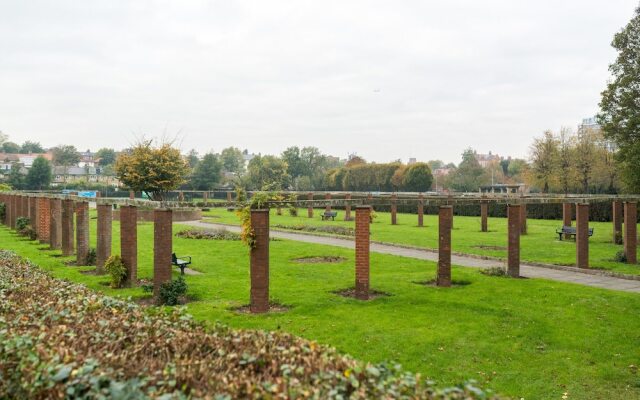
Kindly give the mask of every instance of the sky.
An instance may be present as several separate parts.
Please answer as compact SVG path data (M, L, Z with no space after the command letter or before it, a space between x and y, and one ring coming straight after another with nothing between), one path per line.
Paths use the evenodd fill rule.
M545 130L576 126L582 119L597 114L600 95L609 77L608 66L617 56L610 44L613 37L632 17L639 0L593 0L377 1L373 0L187 1L75 1L0 0L0 129L13 142L40 141L45 147L73 143L79 150L128 147L141 137L173 140L185 152L194 148L202 154L231 146L263 154L280 154L287 146L317 146L322 152L346 158L352 152L370 161L382 162L413 157L424 162L435 158L458 163L464 148L527 159L531 142Z

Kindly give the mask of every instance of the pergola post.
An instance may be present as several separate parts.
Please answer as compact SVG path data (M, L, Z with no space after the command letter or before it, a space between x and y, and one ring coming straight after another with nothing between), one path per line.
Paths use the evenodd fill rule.
M121 255L122 261L126 268L127 274L124 284L125 287L133 287L137 285L137 207L129 205L120 207L120 229Z
M352 196L351 193L347 193L346 195L345 193L345 215L344 220L346 221L350 221L352 220L351 213L351 203L350 201Z
M74 249L74 207L73 200L69 199L62 200L61 221L61 240L62 256L72 256ZM56 229L53 219L51 219L52 224L50 230L52 231ZM55 204L52 204L52 215L55 208Z
M630 264L637 264L637 202L624 202L624 250L627 261Z
M356 227L355 238L355 293L356 298L362 300L369 300L370 264L370 214L371 210L370 206L356 206L356 219L355 223Z
M580 268L589 268L589 241L588 243L589 235L589 204L584 203L576 204L576 266Z
M268 312L269 308L269 209L264 210L251 210L251 227L255 235L255 244L250 251L250 278L251 282L250 299L250 313L263 313Z
M507 271L507 275L511 277L519 277L520 267L520 245L521 223L520 219L521 215L521 205L515 205L511 204L507 206L508 224L508 250Z
M48 218L49 216L49 238L50 248L58 250L62 248L63 236L62 202L61 199L54 198L49 200L49 208L50 212ZM71 252L74 250L70 250Z
M395 193L391 195L390 205L391 203L391 224L393 225L397 225L397 196Z
M451 205L439 206L439 246L438 250L439 256L436 283L437 286L446 287L451 287L451 231L453 216L453 209Z
M527 207L526 203L522 203L520 206L520 229L521 235L526 235L527 233Z
M308 218L313 218L313 206L311 203L311 201L313 201L314 196L312 192L309 192L307 196L309 203L307 208Z
M484 232L488 232L488 201L484 200L480 202L481 216L481 231Z
M44 244L46 243L50 243L50 199L41 196L38 200L38 210L37 212L39 221L38 226L38 236L40 243Z
M172 278L172 209L156 209L153 211L154 223L154 229L153 268L154 296L158 298L161 286L166 283L171 282Z
M89 206L87 201L80 201L76 203L76 265L88 265L89 245L89 237L90 233L89 224Z
M418 227L423 227L424 225L424 197L422 193L420 193L418 197L417 211L418 217Z
M613 244L623 244L623 234L622 230L623 214L623 205L621 201L613 201L612 206L612 211L613 233Z
M332 204L328 203L325 208L325 212L331 212L331 205ZM326 193L325 196L325 200L331 200L332 196L331 197L331 193Z
M112 238L112 230L113 208L111 204L97 204L97 235L96 258L96 270L98 274L103 274L106 260L111 256Z

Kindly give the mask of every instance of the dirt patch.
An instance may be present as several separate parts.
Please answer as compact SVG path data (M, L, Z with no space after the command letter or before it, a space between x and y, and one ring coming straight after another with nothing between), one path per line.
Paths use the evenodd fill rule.
M349 289L344 289L330 292L344 297L351 298L356 298L356 293L355 288L347 288ZM377 298L391 296L391 294L385 292L369 289L369 296L368 300L373 300Z
M304 257L292 259L295 263L307 264L307 263L311 264L334 263L339 263L347 260L347 258L338 256L311 256L307 257Z
M506 251L507 249L506 247L500 246L482 245L479 245L475 246L471 246L474 248L486 250L491 250Z
M270 302L269 307L269 313L281 313L289 311L292 307L275 302ZM250 309L250 305L241 305L243 306L233 307L229 309L235 312L242 314L249 314L251 313Z
M412 283L424 286L428 286L437 287L436 284L436 279L430 279L432 280L422 281L416 281L412 282ZM470 281L458 280L452 280L451 287L458 287L470 285L471 283Z

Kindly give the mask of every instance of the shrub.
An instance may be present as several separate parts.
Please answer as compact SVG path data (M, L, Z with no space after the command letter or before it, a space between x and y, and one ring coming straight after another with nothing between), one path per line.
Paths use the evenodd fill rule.
M163 305L173 306L178 304L179 298L185 294L187 290L187 285L182 276L181 275L178 279L165 283L161 285L158 294L158 304Z
M288 207L288 211L290 216L294 216L294 217L298 216L298 210L296 206L294 205L289 205Z
M240 234L233 232L227 230L223 228L212 230L207 230L189 229L181 231L175 234L174 236L189 239L195 239L218 240L241 240Z
M28 237L31 240L36 240L37 238L37 233L33 227L29 225L26 226L26 227L18 231L20 235Z
M89 265L95 265L96 263L96 256L97 258L96 249L94 248L90 248L87 254L86 260L86 264Z
M316 226L300 224L302 225L288 225L276 224L272 227L278 228L297 231L312 232L318 232L325 233L348 236L355 236L355 231L353 228L335 225L322 225Z
M625 250L619 250L614 257L614 261L623 263L627 263L628 261L626 254L624 251Z
M121 288L127 276L127 272L124 264L121 257L118 255L113 255L109 257L105 263L105 269L111 277L111 288Z
M30 219L27 217L18 217L16 220L16 230L20 232L28 226L30 225Z
M490 268L481 269L480 272L481 273L488 276L506 276L506 272L505 268L501 267L488 267Z

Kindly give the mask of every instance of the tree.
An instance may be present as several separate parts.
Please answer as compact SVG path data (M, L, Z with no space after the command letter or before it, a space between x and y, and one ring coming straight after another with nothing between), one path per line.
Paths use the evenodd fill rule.
M46 189L50 185L52 178L52 169L50 164L48 160L41 156L38 156L34 161L26 176L26 188L29 189L41 190Z
M25 141L22 145L19 151L19 152L23 154L40 153L44 153L44 149L39 142L27 141Z
M284 189L289 183L290 178L287 172L287 163L277 157L269 155L263 156L258 155L249 162L248 171L250 185L255 189L266 189L275 190Z
M454 190L468 192L473 191L477 191L479 187L483 184L484 170L480 165L475 156L475 151L469 147L462 153L462 161L456 170L452 172L449 183Z
M558 158L558 147L557 141L550 131L546 131L542 138L536 138L530 149L531 153L532 167L532 172L536 181L541 184L543 193L548 193L553 180Z
M366 160L365 159L354 154L350 154L348 160L345 165L347 167L351 167L356 165L365 164L366 164Z
M204 155L202 160L197 163L192 176L192 184L196 190L213 190L220 181L222 165L217 155L210 153Z
M608 67L613 78L602 93L602 98L600 104L601 111L598 115L598 120L604 132L606 138L615 142L618 148L617 158L621 169L622 177L628 190L635 192L640 191L640 127L640 66L640 7L638 7L633 18L623 29L614 36L612 45L618 52L617 60Z
M573 162L573 154L571 140L571 133L570 128L562 127L558 139L558 179L562 191L565 195L569 193L571 184L573 180L575 172Z
M22 171L23 167L19 164L15 163L11 165L11 167L7 181L12 188L16 190L20 190L24 189L25 183L25 176Z
M60 145L51 149L53 154L53 164L66 167L76 165L80 160L80 155L75 146L71 145Z
M115 163L117 156L116 151L110 148L102 148L96 152L96 157L98 158L100 167L101 166L106 166L115 164Z
M198 152L194 149L190 150L186 157L187 162L190 168L194 169L200 161L198 156Z
M186 177L189 173L189 168L178 149L172 147L170 143L164 143L159 146L154 146L152 140L142 140L131 149L120 154L116 161L115 169L118 179L132 190L145 192L153 200L162 202L167 192L175 189L184 182Z
M575 167L578 181L583 193L588 193L594 168L597 162L596 141L596 133L588 130L578 135L575 147L574 155L575 157Z
M237 148L233 147L229 147L222 150L220 157L222 164L222 166L225 171L238 174L244 170L244 161L243 152Z
M20 149L19 145L13 142L5 141L2 145L2 152L5 153L19 153Z
M433 177L429 165L425 163L415 163L408 166L404 175L403 185L405 190L415 192L422 192L427 191L431 188Z
M297 146L293 146L284 150L281 155L282 160L287 163L287 172L292 178L296 178L300 176L307 175L307 171L303 162L300 155L300 150Z

